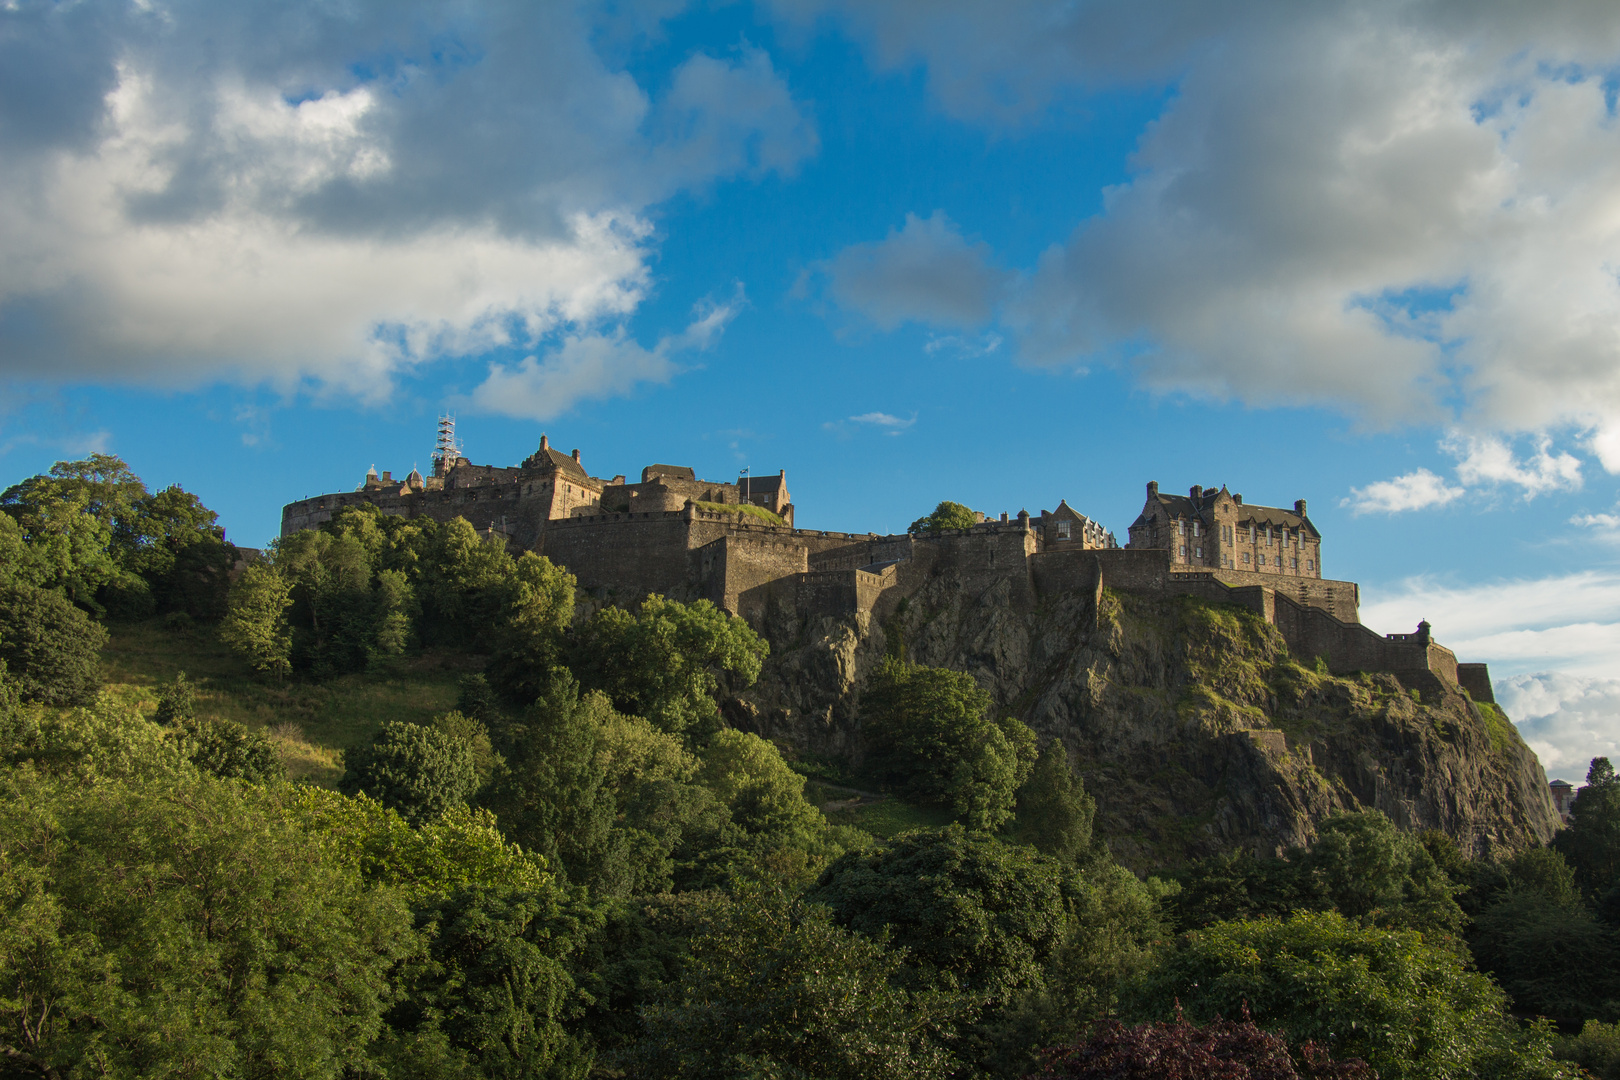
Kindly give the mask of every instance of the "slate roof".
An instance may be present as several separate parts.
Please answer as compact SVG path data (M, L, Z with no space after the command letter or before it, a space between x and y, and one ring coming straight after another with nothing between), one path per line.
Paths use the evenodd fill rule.
M565 454L549 446L536 452L534 458L548 460L555 469L579 480L590 480L589 476L570 454Z
M784 484L784 478L778 475L738 477L737 484L740 490L746 481L748 491L750 495L757 493L766 494L777 490Z
M1309 519L1291 510L1245 503L1238 506L1238 523L1294 529L1305 528L1320 539L1320 533ZM1215 493L1206 491L1205 498L1196 503L1188 496L1163 494L1157 496L1158 501L1170 518L1180 517L1211 522ZM1145 512L1133 522L1132 527L1147 524Z
M653 464L643 469L643 482L648 482L658 476L662 476L673 479L689 481L696 481L695 470L691 467L660 464Z

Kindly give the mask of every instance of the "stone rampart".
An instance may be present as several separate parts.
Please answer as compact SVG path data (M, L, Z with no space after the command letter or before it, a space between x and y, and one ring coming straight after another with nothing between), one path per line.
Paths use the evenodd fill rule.
M585 590L604 590L611 599L631 606L650 593L683 596L695 586L699 575L688 542L690 521L685 511L612 514L550 521L542 538L540 553L571 571Z
M1462 688L1467 691L1474 701L1495 704L1494 691L1487 664L1481 663L1457 663L1457 679Z

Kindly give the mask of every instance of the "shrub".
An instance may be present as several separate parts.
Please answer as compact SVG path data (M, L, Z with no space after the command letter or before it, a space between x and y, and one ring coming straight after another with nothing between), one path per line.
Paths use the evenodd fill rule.
M909 533L916 534L946 530L971 528L976 524L974 511L962 504L947 500L940 502L930 514L916 520L908 528Z
M415 825L433 820L455 807L465 807L478 783L473 751L464 740L433 728L399 721L386 721L369 746L353 750L347 754L347 767L339 786L347 794L363 792Z
M1362 1057L1386 1080L1455 1075L1553 1076L1545 1031L1516 1032L1505 1019L1505 996L1485 975L1467 969L1466 958L1457 951L1427 942L1421 933L1362 926L1335 912L1299 912L1289 918L1219 923L1188 934L1158 968L1145 977L1134 1009L1143 1019L1170 1019L1180 1005L1195 1022L1236 1015L1247 1006L1261 1025L1279 1027L1291 1042L1317 1041L1336 1057Z
M1219 1019L1198 1028L1179 1015L1174 1022L1128 1027L1116 1020L1104 1021L1084 1043L1052 1050L1045 1070L1028 1080L1331 1080L1377 1080L1377 1074L1361 1060L1334 1062L1312 1042L1302 1047L1303 1068L1293 1060L1283 1036L1261 1030L1246 1016L1241 1022Z
M969 674L907 663L891 656L872 677L862 699L863 737L872 767L888 782L899 784L910 799L949 807L973 829L998 829L1013 816L1016 791L1028 777L1035 755L1036 738L1030 728L1011 718L998 723L989 718L990 697Z
M0 659L6 662L11 678L23 698L52 705L84 704L94 699L100 684L100 651L107 641L107 632L76 607L60 591L16 584L0 586Z

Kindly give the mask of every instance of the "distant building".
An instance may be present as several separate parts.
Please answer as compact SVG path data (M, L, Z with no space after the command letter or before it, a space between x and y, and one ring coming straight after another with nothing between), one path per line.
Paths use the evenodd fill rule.
M1561 779L1555 779L1549 783L1549 790L1556 810L1561 820L1567 823L1569 819L1571 805L1574 799L1576 792L1575 786Z
M1269 577L1322 578L1321 536L1306 514L1306 500L1296 500L1293 510L1245 504L1241 494L1230 494L1224 485L1218 491L1194 485L1186 496L1160 494L1158 482L1149 482L1144 510L1128 530L1128 548L1169 550L1175 567L1200 567L1258 574Z

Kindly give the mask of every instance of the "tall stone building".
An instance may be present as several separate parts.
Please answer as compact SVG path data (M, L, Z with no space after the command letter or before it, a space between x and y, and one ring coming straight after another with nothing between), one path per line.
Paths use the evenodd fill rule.
M1174 567L1203 567L1273 576L1321 579L1321 535L1308 518L1304 499L1295 502L1293 511L1244 503L1242 494L1230 494L1224 484L1218 491L1193 485L1186 496L1161 494L1158 482L1148 482L1145 508L1129 529L1127 548L1168 550Z

